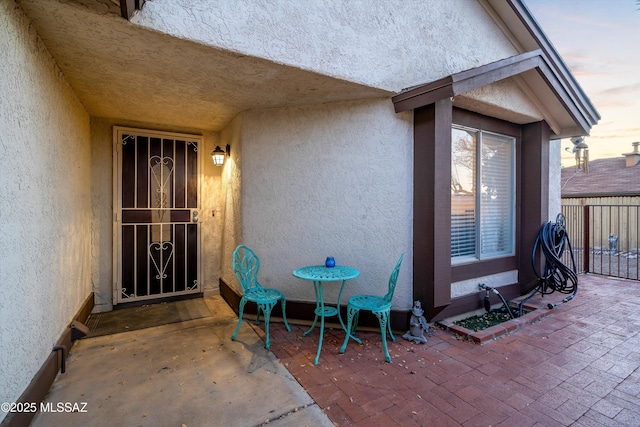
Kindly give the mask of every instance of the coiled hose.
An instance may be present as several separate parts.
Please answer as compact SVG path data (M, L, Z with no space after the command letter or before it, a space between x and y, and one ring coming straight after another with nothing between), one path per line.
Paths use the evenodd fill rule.
M577 269L569 237L566 231L564 214L559 213L556 218L556 222L547 222L541 227L533 247L531 260L534 271L540 282L532 294L520 302L520 315L522 315L522 308L524 303L539 291L542 296L556 292L569 295L558 303L546 305L550 309L569 301L576 295L578 286ZM544 274L540 274L536 267L535 259L538 250L541 250L545 259ZM572 264L572 269L563 264L562 260L565 250L569 251Z

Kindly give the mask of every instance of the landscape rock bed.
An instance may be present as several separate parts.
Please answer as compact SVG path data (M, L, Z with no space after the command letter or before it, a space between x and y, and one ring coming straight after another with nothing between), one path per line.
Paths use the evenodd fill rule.
M445 320L437 322L437 325L457 335L459 338L471 341L482 345L501 336L514 332L540 320L550 315L552 310L541 308L526 304L522 307L529 312L518 318L509 320L481 330L475 331L456 324L453 322Z

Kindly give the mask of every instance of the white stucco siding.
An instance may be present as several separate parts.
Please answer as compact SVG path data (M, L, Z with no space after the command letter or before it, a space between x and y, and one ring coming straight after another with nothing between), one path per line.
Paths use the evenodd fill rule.
M490 275L457 282L451 284L451 298L457 298L468 295L482 292L478 285L480 284L484 284L492 288L498 289L502 286L510 285L518 282L518 270L513 270Z
M451 74L511 56L518 52L479 3L473 0L383 1L310 0L301 2L285 0L266 2L247 2L200 0L155 0L145 3L142 10L133 16L132 22L182 38L248 55L395 92Z
M413 133L410 113L395 115L390 99L362 102L327 104L321 106L250 111L243 114L242 137L242 242L253 247L261 258L260 279L263 285L282 289L291 300L315 301L312 284L294 278L291 273L296 268L308 265L322 264L327 256L334 256L338 264L354 266L362 272L359 278L349 281L344 296L361 293L385 294L390 273L401 253L405 253L394 300L394 309L410 309L412 294L412 259ZM327 285L326 300L336 302L338 286Z
M242 164L243 147L242 140L242 128L243 118L246 114L237 115L227 127L220 132L220 140L221 146L229 145L231 149L231 154L224 163L222 174L221 207L223 212L222 219L223 220L221 250L221 272L220 277L228 284L235 287L239 294L241 289L234 275L232 265L232 253L238 245L243 243L242 232Z
M91 291L90 265L91 211L90 188L90 142L89 117L21 10L14 1L1 1L0 6L0 179L0 338L4 351L0 352L0 402L16 401L50 353L54 345ZM6 414L0 412L0 421Z
M555 222L557 214L562 212L561 207L561 171L562 167L561 162L561 140L551 140L549 146L549 219L547 220Z
M485 115L502 119L510 122L520 124L542 121L544 118L540 110L533 100L522 88L526 88L530 91L523 82L519 83L517 79L505 79L492 84L480 87L455 98L454 105L461 108L480 112Z

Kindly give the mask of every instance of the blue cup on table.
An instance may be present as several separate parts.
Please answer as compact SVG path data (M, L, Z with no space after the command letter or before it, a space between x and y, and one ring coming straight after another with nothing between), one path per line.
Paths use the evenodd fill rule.
M325 266L329 268L335 267L336 263L335 262L334 257L327 257L325 262Z

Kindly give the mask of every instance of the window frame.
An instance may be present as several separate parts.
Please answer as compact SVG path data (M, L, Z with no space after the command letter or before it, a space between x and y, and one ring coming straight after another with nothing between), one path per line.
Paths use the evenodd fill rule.
M458 108L452 108L451 128L457 126L490 132L515 138L514 181L515 198L514 225L514 253L510 255L457 263L451 262L451 279L452 283L477 277L500 273L505 271L518 270L521 235L521 202L522 198L521 191L521 173L522 131L520 125Z
M451 260L452 266L479 262L499 258L514 256L516 249L516 149L517 140L515 136L503 134L493 131L479 129L452 123L452 159L453 157L453 131L457 130L473 134L474 140L474 176L473 180L474 214L474 245L473 254L454 257L452 253ZM483 243L483 230L487 229L482 226L483 220L483 199L482 195L483 171L482 159L484 146L484 140L490 136L494 136L499 139L507 140L509 155L511 162L508 174L510 180L509 191L512 196L509 200L510 221L509 228L510 235L509 250L502 252L484 254L482 249ZM453 232L452 234L452 248L453 246ZM453 210L451 213L453 221Z

